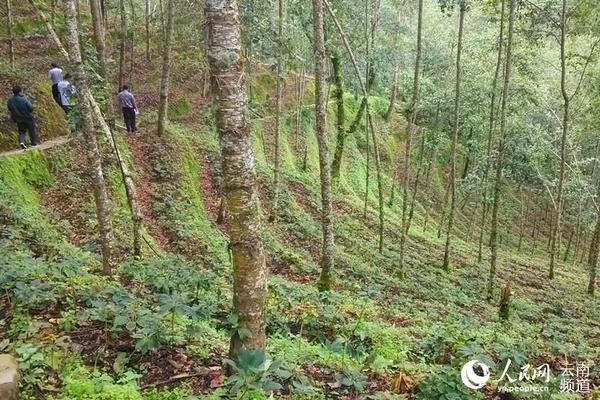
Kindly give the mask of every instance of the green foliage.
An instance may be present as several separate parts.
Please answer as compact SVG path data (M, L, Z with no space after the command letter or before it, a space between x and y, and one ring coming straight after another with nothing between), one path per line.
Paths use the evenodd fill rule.
M459 373L453 368L444 367L427 376L424 380L420 382L417 393L419 399L427 400L431 399L448 400L471 400L484 399L481 392L474 391L468 388L461 382Z
M265 353L263 349L250 350L246 349L242 349L239 353L237 362L226 358L225 363L231 368L233 373L227 379L225 384L230 387L229 393L239 398L243 398L249 391L270 392L279 390L283 387L275 380L276 377L285 378L289 376L280 370L282 361L274 361L265 357Z
M176 120L186 116L192 111L192 104L189 98L183 97L175 101L170 103L168 111L169 118Z
M115 381L112 377L106 374L98 372L89 373L85 368L79 367L68 374L64 381L64 395L63 400L142 400L143 398L137 389L136 381L139 375L130 371L124 374L123 377Z

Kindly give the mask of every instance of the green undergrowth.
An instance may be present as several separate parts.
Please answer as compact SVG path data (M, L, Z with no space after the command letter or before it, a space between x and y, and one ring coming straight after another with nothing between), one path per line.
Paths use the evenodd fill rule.
M548 284L543 251L515 253L515 234L506 237L506 245L501 247L497 286L510 281L513 293L509 320L500 320L497 303L484 301L488 262L476 263L477 243L469 231L468 219L459 215L450 271L440 269L444 236L436 237L440 210L430 210L427 203L418 199L402 271L398 265L401 195L389 202L394 183L389 171L381 171L385 203L385 236L382 252L378 250L378 194L374 163L371 152L367 213L363 212L366 181L366 138L362 127L347 138L342 173L334 192L336 250L332 293L317 291L321 245L319 167L312 109L307 103L302 110L302 128L296 141L294 114L285 113L281 132L282 178L278 211L272 211L272 119L255 117L251 123L263 215L263 239L270 271L267 311L267 345L266 354L246 354L236 367L235 377L207 393L191 397L192 387L184 382L171 388L140 389L146 382L142 360L160 359L162 351L177 349L199 366L211 366L226 356L229 336L239 328L236 316L231 314L231 272L227 238L214 221L214 204L209 203L219 189L206 183L208 178L219 179L219 140L207 112L194 124L182 120L169 122L165 138L157 138L151 156L151 183L156 193L152 207L158 224L171 241L158 257L149 252L140 260L124 259L112 277L98 275L98 256L68 244L60 224L49 217L40 202L40 190L59 184L57 172L69 170L72 156L67 150L45 155L35 151L0 160L0 215L8 229L0 238L0 260L2 269L0 307L4 331L0 331L0 350L17 354L23 366L23 398L34 398L40 387L52 387L43 398L70 400L165 400L212 399L240 396L235 384L260 374L260 384L247 390L244 399L266 399L278 384L290 399L315 399L368 396L372 399L402 399L406 396L391 393L393 380L404 373L413 382L411 398L464 400L481 398L460 383L460 368L467 360L480 359L490 366L496 380L509 357L515 367L513 376L524 363L557 365L565 356L587 362L595 372L600 361L597 322L600 318L600 301L584 295L586 272L583 266L560 263L555 280ZM130 219L119 171L111 164L106 170L114 195L114 217L121 242L130 240ZM385 99L372 97L382 159L389 159L402 136L380 118L387 108ZM272 108L263 104L276 82L267 75L253 79L253 98L267 117ZM442 170L436 163L429 194L443 197ZM123 155L138 180L140 175L124 142L119 140ZM568 399L557 391L556 375L546 399ZM349 117L354 116L359 100L346 95ZM81 338L93 334L104 347L100 351ZM333 149L337 132L331 128L328 135ZM427 229L422 229L426 211L431 214ZM330 127L334 126L334 110L329 106ZM531 242L525 237L523 248L530 248ZM308 145L304 169L304 140Z

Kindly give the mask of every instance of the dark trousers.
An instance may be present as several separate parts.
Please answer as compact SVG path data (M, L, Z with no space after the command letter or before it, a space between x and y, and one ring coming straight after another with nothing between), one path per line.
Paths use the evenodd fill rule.
M37 136L35 126L35 122L33 118L29 120L17 121L17 125L19 136L19 143L25 143L25 137L26 133L28 131L31 145L37 145Z
M52 94L54 99L59 106L62 106L61 101L60 92L59 94L58 84L53 84L52 87Z
M132 133L135 132L136 128L136 119L135 108L123 107L122 110L125 124L127 131Z

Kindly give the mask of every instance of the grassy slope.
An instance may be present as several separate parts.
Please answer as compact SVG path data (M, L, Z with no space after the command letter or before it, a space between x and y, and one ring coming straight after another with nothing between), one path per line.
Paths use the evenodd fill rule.
M475 243L456 239L451 271L439 269L443 242L436 235L439 210L430 210L437 221L422 229L426 204L419 206L412 229L405 278L399 279L396 268L400 203L386 208L386 236L384 253L377 252L376 184L372 167L367 218L362 217L365 178L363 133L348 137L342 178L335 194L336 271L334 293L320 294L315 289L320 248L318 158L310 105L303 112L303 136L308 140L308 170L302 171L302 149L295 149L291 115L285 117L282 154L283 175L286 185L281 195L282 211L276 223L265 222L264 238L272 271L268 308L269 354L287 362L294 376L307 376L315 397L353 396L360 392L389 392L400 371L407 373L422 398L477 398L457 384L460 365L469 358L484 357L499 364L492 370L501 370L503 357L528 358L533 365L560 360L564 355L598 364L600 343L598 301L584 295L586 272L582 266L560 265L556 279L550 283L545 279L545 253L517 254L509 244L503 248L498 282L512 281L514 295L511 320L499 322L496 306L483 300L488 264L475 264ZM142 386L182 373L192 373L196 365L213 366L212 371L184 386L191 391L211 391L210 382L220 382L219 360L226 353L230 294L230 271L225 236L215 224L214 187L202 187L209 174L217 181L218 142L207 114L186 116L186 107L182 107L181 117L170 125L168 142L155 138L150 174L155 196L151 206L160 218L146 220L159 226L169 239L169 248L185 257L164 252L159 260L148 250L144 261L124 260L115 278L100 278L95 271L99 262L87 251L95 249L94 227L89 198L78 206L90 218L80 251L65 240L69 232L44 206L50 205L37 194L42 187L70 184L83 189L86 181L66 180L74 152L66 147L44 156L34 152L0 161L0 209L9 231L2 235L3 276L0 309L7 328L0 336L8 350L19 354L25 369L25 393L39 398L60 397L39 390L39 386L58 386L66 399L136 399L141 397L130 385L137 378L126 369L141 374L137 380ZM274 82L267 75L253 79L253 104L266 118L252 120L263 209L269 210L272 150L270 108L262 104ZM115 221L121 242L127 243L129 218L115 166L107 170L115 195ZM382 155L391 153L400 132L390 133L388 126L379 120ZM441 197L441 170L435 169L437 186L427 189L431 196ZM468 218L461 218L457 227L461 237L467 237ZM175 392L145 395L153 399L181 398ZM385 194L390 194L392 180L385 176ZM95 366L115 377L89 372ZM358 105L348 96L348 107L354 111Z

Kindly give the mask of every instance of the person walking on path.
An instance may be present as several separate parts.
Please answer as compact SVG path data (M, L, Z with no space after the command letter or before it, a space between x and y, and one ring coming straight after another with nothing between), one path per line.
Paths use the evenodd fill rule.
M58 83L57 86L60 96L60 102L61 106L67 116L75 106L76 104L74 100L75 87L70 81L71 75L67 73Z
M122 109L125 125L128 133L135 133L136 129L136 115L138 111L134 96L129 90L129 85L123 85L122 90L119 92L117 97Z
M77 105L75 96L76 90L75 84L70 83L71 75L67 73L58 84L58 88L61 102L61 106L70 124L70 128L72 132L79 132L81 127L81 121L79 109L75 109Z
M19 137L19 144L22 149L26 149L25 138L26 131L29 133L30 142L32 147L36 147L38 144L37 136L35 126L35 120L33 114L33 107L30 101L22 93L22 88L17 85L12 88L13 96L8 99L7 103L7 107L10 113L12 119L17 125Z
M51 68L48 73L48 75L52 83L52 94L54 99L60 107L62 106L58 87L58 83L63 79L63 72L61 68L56 63L52 63Z

